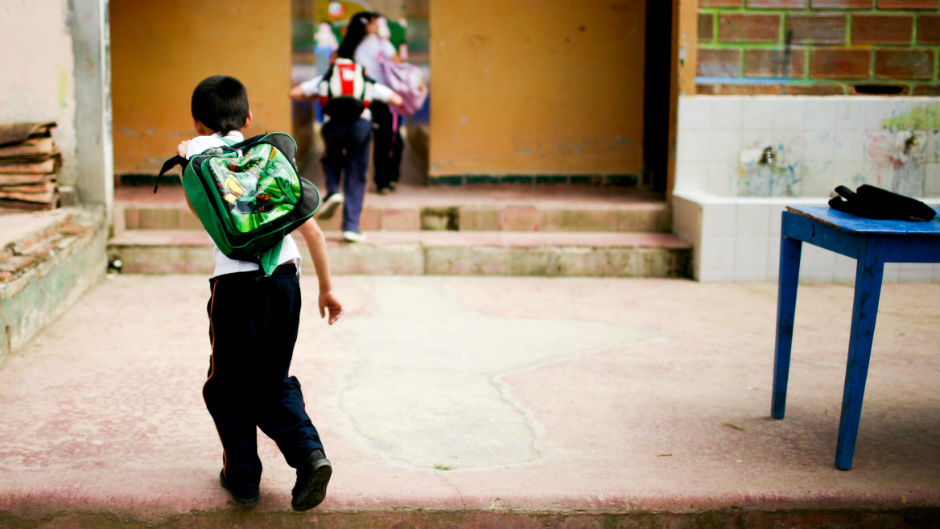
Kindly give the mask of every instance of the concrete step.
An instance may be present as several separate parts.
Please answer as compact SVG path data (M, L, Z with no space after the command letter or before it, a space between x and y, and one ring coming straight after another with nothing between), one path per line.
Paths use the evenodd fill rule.
M55 254L67 251L75 242L87 239L98 226L101 220L99 213L77 208L60 208L55 210L39 212L4 214L0 214L0 284L6 284L26 274L46 262L54 260Z
M8 281L37 260L49 254L61 239L68 234L62 232L71 232L75 213L65 208L45 212L0 214L0 281Z
M10 353L28 342L61 314L89 288L100 280L105 274L106 215L102 207L65 207L50 211L0 214L0 313L0 367L4 364Z
M462 231L547 231L570 232L669 232L671 228L671 209L661 194L616 188L556 186L486 186L451 188L432 188L420 186L403 186L391 195L367 194L360 226L363 231L457 230ZM119 187L115 192L115 231L140 229L149 230L201 229L198 220L189 209L179 186L163 186L155 196L149 187ZM340 230L340 215L334 215L332 219L319 221L324 230Z
M334 274L399 275L490 275L632 277L690 277L691 247L672 234L620 232L522 232L416 231L369 231L367 242L352 244L343 242L340 232L327 232L331 266ZM181 230L126 230L115 235L109 243L109 257L121 259L123 272L156 274L171 273L210 273L213 264L211 243L204 231ZM304 258L305 272L314 273L309 258ZM307 255L301 238L296 236L303 255Z
M403 508L398 507L338 510L321 508L302 513L272 508L242 509L232 503L209 510L178 511L165 508L148 512L137 506L96 505L82 508L34 500L5 515L3 527L17 528L24 527L62 528L67 529L113 527L245 527L277 529L295 527L350 529L377 527L428 529L441 528L498 528L537 529L566 527L627 529L641 527L735 527L754 529L773 527L851 529L902 527L909 529L934 529L939 519L937 508L823 507L784 509L768 509L735 507L708 509L625 509L610 511L579 509L548 509L514 510L501 508L498 501L489 509L427 509L419 507Z

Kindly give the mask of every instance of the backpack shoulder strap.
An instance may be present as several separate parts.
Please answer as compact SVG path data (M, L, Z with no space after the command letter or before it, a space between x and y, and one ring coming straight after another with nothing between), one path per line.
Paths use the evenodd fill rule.
M317 85L317 95L322 98L329 96L329 88L333 73L334 69L334 63L331 61L326 71L322 75Z
M325 95L329 97L351 97L362 100L363 98L366 85L371 82L365 74L363 66L352 61L346 60L339 64L332 63L328 72L329 78L325 75L320 84L327 89L325 94L321 90L321 96ZM339 66L341 73L339 76L333 76Z
M188 159L179 155L177 155L165 161L158 175L154 179L154 188L153 192L156 193L157 191L160 177L169 170L178 165L184 168L188 162Z
M171 158L166 160L162 166L160 171L154 179L154 193L158 191L159 180L161 176L174 167L178 165L184 169L189 162L190 161L186 158L177 154ZM229 146L235 145L240 142L225 137L220 138Z

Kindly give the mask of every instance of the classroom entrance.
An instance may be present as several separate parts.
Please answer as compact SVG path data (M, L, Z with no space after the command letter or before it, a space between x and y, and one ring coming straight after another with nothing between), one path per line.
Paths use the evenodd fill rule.
M441 0L365 1L278 0L266 3L262 10L252 0L231 0L225 3L168 1L156 3L114 0L109 2L111 35L113 126L116 183L154 174L178 141L193 134L188 102L193 86L205 76L221 72L242 78L249 90L255 122L249 134L273 130L292 130L302 146L313 143L312 125L297 124L297 114L286 94L305 44L297 39L300 14L314 15L324 5L339 4L348 11L368 8L387 13L389 20L406 24L408 62L426 65L431 84L428 107L407 123L408 147L430 184L519 183L605 183L665 192L668 180L669 108L676 95L670 82L673 2L650 0L615 0L608 2L505 2L498 0L451 2ZM210 5L225 16L200 16ZM223 40L225 50L214 51Z

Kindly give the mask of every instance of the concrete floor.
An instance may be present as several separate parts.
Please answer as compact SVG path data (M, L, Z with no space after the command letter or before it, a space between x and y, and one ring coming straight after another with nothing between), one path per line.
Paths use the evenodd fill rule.
M112 276L91 291L33 343L10 356L0 375L0 526L154 525L173 526L412 525L416 526L547 525L543 519L519 518L520 513L565 514L564 526L645 526L633 513L656 513L656 526L682 525L689 513L705 513L713 526L740 525L839 526L848 511L846 526L909 522L932 525L940 508L940 284L885 284L853 470L844 473L833 466L852 302L851 286L800 286L786 420L769 418L776 284L706 284L683 280L347 276L335 278L335 292L347 308L344 318L330 328L315 311L316 278L301 279L307 296L293 370L303 383L308 409L324 440L335 470L326 502L305 516L289 512L293 473L267 438L259 437L264 466L260 503L251 514L234 510L217 482L222 450L200 394L208 365L207 316L208 283L202 275L131 276ZM740 521L741 513L763 513L758 521ZM780 519L766 513L791 513Z

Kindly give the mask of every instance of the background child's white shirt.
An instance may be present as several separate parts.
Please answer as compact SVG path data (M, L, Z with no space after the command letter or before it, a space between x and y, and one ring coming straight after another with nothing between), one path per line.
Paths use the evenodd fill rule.
M394 92L391 88L378 82L373 82L373 99L386 103L391 99ZM319 84L323 78L323 74L300 83L300 87L303 94L308 97L316 96L318 94Z
M373 90L372 95L374 100L386 103L392 98L394 91L387 86L377 81L373 82ZM319 92L319 83L323 80L324 74L300 83L300 88L303 95L309 97L316 96ZM360 117L367 120L371 121L371 112L368 107L365 107ZM366 73L367 76L374 80L376 79ZM324 116L324 120L328 120L329 116Z
M234 273L259 270L260 266L254 262L232 259L223 254L213 242L214 247L215 267L212 277ZM218 133L208 136L199 136L192 139L187 148L186 158L188 159L210 148L228 145ZM296 266L297 274L300 274L302 258L296 243L291 235L285 235L278 260L278 265L293 262ZM240 143L244 138L240 131L231 131L225 137Z
M376 35L367 35L360 43L355 50L353 60L357 63L362 65L365 70L366 75L380 83L387 84L387 80L384 75L379 65L379 55L383 54L390 59L395 55L395 50L393 45L387 40L381 38Z

